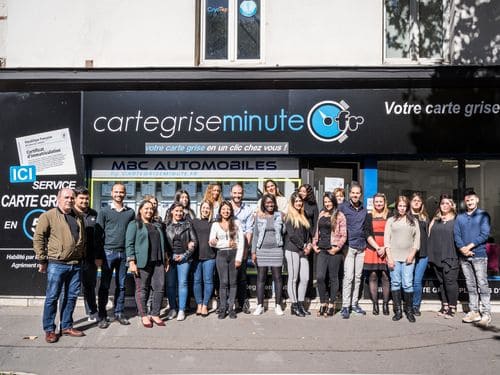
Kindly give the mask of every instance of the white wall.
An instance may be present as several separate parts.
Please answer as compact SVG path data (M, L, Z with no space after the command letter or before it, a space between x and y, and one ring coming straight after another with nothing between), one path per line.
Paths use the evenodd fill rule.
M265 48L265 64L271 66L304 65L308 66L329 65L381 65L383 49L383 0L267 0L266 5Z
M198 0L0 0L0 14L8 15L7 20L0 20L0 57L7 57L7 67L85 67L85 60L93 60L95 67L192 67L197 65L196 5ZM263 25L262 66L372 66L383 65L383 0L264 0ZM460 64L498 64L500 52L500 34L498 27L498 0L453 0L451 28L450 62Z
M8 5L8 38L6 46L8 67L84 67L85 60L94 60L94 67L179 66L192 66L195 58L195 0L143 0L9 0Z

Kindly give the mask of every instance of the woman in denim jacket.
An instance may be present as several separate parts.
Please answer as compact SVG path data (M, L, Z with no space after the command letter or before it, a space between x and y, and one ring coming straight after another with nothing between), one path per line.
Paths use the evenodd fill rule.
M257 267L257 293L258 305L253 314L254 315L261 315L264 311L263 305L264 295L264 290L268 268L271 268L275 289L276 304L275 305L275 313L280 316L283 315L282 305L282 277L281 273L283 262L283 243L284 225L282 213L278 211L276 199L272 194L264 194L261 199L260 212L258 211L255 222L252 246L252 261Z

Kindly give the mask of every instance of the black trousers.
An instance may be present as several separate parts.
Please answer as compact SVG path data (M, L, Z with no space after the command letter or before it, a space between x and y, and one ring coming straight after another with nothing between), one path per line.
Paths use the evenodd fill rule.
M281 270L282 272L282 266L278 267L270 267L272 274L272 278L274 282L276 304L282 305L282 294L283 284ZM268 267L263 267L257 266L257 294L258 304L263 304L264 300L264 295L266 279L267 277Z
M91 261L85 260L82 266L82 279L83 293L85 305L85 310L88 315L97 313L98 310L96 300L97 266L96 268L95 262Z
M317 256L316 276L318 291L320 298L320 302L323 303L334 302L336 298L339 288L339 272L343 257L342 253L339 252L334 255L329 254L327 251L322 250ZM328 290L326 284L326 279L327 271L328 271L330 290L330 295L328 294Z
M149 262L145 268L139 268L139 276L135 276L135 297L139 315L142 317L147 315L147 304L151 290L152 292L151 316L159 316L164 292L165 274L165 268L162 262Z
M233 309L237 290L237 270L235 266L235 262L236 250L218 250L216 257L216 266L220 284L219 291L219 297L220 303L219 305L220 311L224 311L228 308Z
M439 267L433 264L433 268L437 279L439 284L441 300L443 304L447 304L453 306L457 306L458 294L458 280L459 268Z
M237 298L239 306L242 307L244 303L248 298L247 283L247 260L245 257L242 261L241 265L238 270L237 275Z

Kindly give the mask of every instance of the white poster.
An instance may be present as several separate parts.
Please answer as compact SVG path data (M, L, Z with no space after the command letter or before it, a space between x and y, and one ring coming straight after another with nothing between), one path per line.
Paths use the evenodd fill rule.
M57 130L20 137L16 139L20 165L36 165L36 175L73 175L77 174L69 130L68 128Z
M324 191L327 192L332 192L337 188L344 188L344 180L343 178L333 177L325 177L324 187Z

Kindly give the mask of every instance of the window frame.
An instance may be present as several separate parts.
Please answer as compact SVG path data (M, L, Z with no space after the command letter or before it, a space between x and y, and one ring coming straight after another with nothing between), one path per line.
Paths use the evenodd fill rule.
M383 11L383 60L384 64L397 64L401 65L408 64L413 65L417 64L426 65L434 65L449 62L449 41L450 9L450 0L441 0L443 8L443 44L441 50L443 55L439 58L433 57L419 57L420 36L419 27L420 23L419 18L419 5L421 0L409 0L410 5L409 24L410 50L408 58L394 57L387 57L387 19L386 0L382 1Z
M201 0L200 7L200 66L243 66L263 64L265 60L264 55L265 48L264 39L265 11L265 0L260 0L260 33L259 37L260 47L260 59L237 59L238 37L238 0L228 0L228 59L206 59L205 57L206 37L205 32L207 0Z

